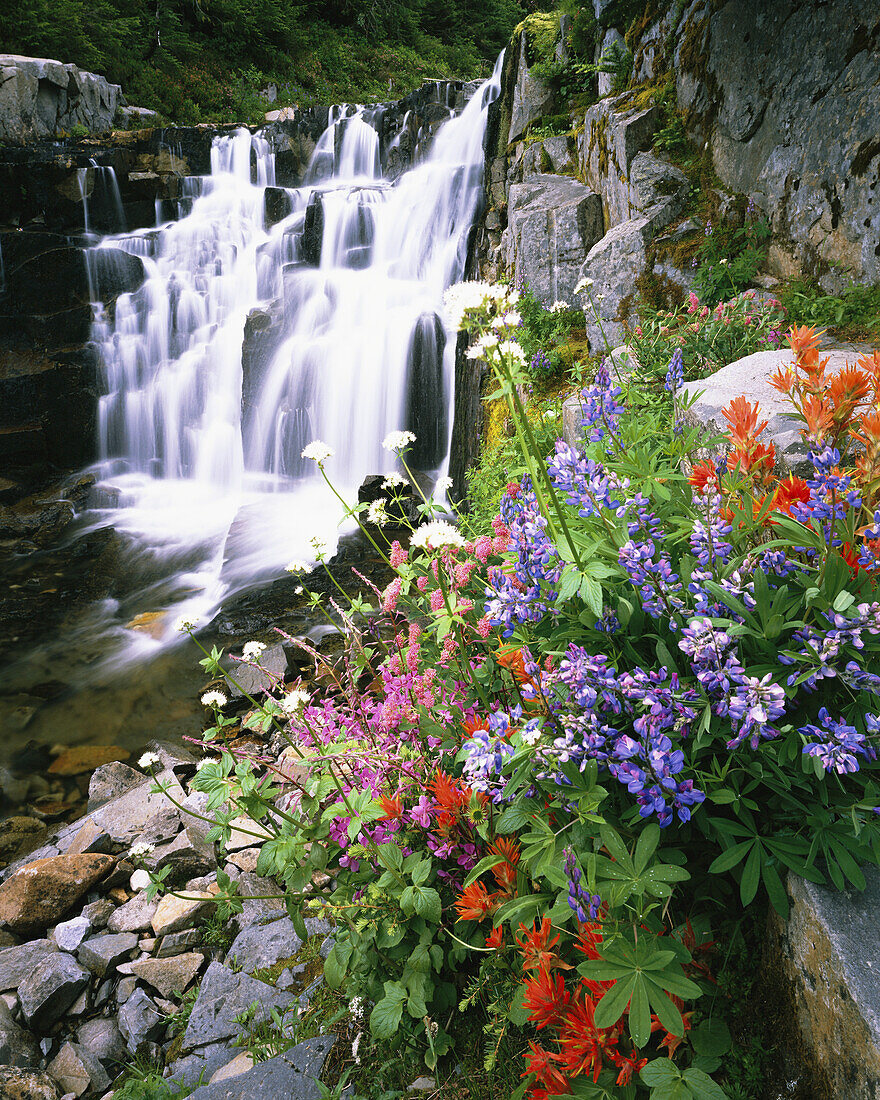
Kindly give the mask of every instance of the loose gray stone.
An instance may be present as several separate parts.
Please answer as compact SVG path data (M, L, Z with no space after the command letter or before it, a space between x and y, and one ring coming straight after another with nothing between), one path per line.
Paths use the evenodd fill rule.
M59 952L44 956L21 982L19 989L19 998L23 1015L28 1025L44 1033L63 1016L88 984L89 974L70 954Z
M137 989L137 980L132 976L128 976L119 981L116 987L116 1000L118 1005L121 1006L129 1000Z
M236 935L253 923L272 920L283 915L284 909L283 893L273 880L245 872L241 876L238 883L238 892L243 901L242 912L232 915L229 924Z
M241 1031L241 1025L235 1020L253 1004L257 1004L255 1023L267 1019L271 1006L282 1010L292 1003L294 998L242 973L235 974L217 961L211 963L203 979L184 1037L184 1048L198 1047L233 1037Z
M87 809L90 812L107 802L139 786L151 782L149 777L121 762L113 762L99 766L93 773L89 784Z
M203 1084L209 1081L213 1074L226 1065L241 1052L241 1048L233 1046L231 1041L224 1041L200 1047L175 1061L170 1065L170 1081L191 1086L198 1082Z
M46 955L57 952L57 946L51 939L41 939L0 950L0 990L16 989L43 959Z
M138 938L132 931L114 934L107 934L87 940L82 944L77 954L79 961L96 975L102 977L120 962L126 961L137 948Z
M119 1029L126 1042L129 1051L133 1054L140 1043L146 1040L156 1041L161 1037L165 1026L165 1018L158 1010L153 1002L142 989L136 989L121 1008L118 1017Z
M19 1026L15 1021L5 1002L0 1002L0 1066L15 1066L23 1068L34 1068L39 1065L40 1053L37 1042L32 1034Z
M335 1037L331 1035L308 1040L270 1060L256 1065L244 1074L198 1088L191 1095L191 1100L264 1100L268 1097L283 1097L287 1100L317 1100L321 1093L317 1083L325 1061L335 1041Z
M91 1052L103 1065L119 1065L127 1059L127 1052L125 1043L114 1018L96 1017L79 1025L76 1032L77 1042Z
M145 892L139 891L127 902L114 911L107 921L107 930L112 933L130 933L146 931L151 928L151 920L158 906L158 898L148 901Z
M256 970L272 967L282 959L292 959L302 947L302 942L296 933L289 917L284 916L264 925L252 925L244 929L233 942L228 953L229 960L235 960L236 964L246 973L251 974Z
M137 978L152 986L164 998L175 992L183 993L198 972L206 956L196 953L179 955L165 959L147 959L130 964L131 973Z
M170 933L163 936L155 953L158 958L165 958L181 954L201 945L203 938L202 933L197 927L181 931Z
M106 899L100 899L86 905L83 909L81 915L88 919L93 929L97 931L106 927L109 919L116 908L112 902Z
M65 1042L55 1057L48 1065L47 1072L65 1091L77 1097L82 1095L91 1088L100 1094L110 1086L110 1079L99 1060L82 1046L69 1042Z
M260 655L260 668L250 664L236 662L228 669L227 683L230 700L241 698L246 694L256 696L270 690L285 678L288 668L287 653L280 643L266 648ZM228 677L234 678L234 684Z
M75 952L86 937L92 930L89 920L82 915L58 924L52 932L52 938L60 950L71 953Z
M621 342L624 332L623 322L634 316L637 297L637 280L645 270L647 259L647 245L652 235L651 222L647 217L640 217L617 224L595 244L588 254L580 272L580 276L592 279L594 284L590 288L592 307L586 293L582 298L587 333L592 351L602 351L607 340L611 347Z
M108 834L115 843L129 847L134 843L143 829L143 823L168 806L168 797L162 792L154 792L148 776L143 783L104 803L90 815L94 823ZM157 777L175 800L181 800L184 796L183 790L171 771L161 771Z

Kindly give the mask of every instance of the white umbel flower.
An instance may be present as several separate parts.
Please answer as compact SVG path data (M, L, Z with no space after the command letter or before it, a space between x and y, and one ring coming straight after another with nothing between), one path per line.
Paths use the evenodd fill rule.
M466 352L466 357L473 360L483 359L491 352L498 347L499 343L498 337L495 333L490 331L481 336Z
M319 440L315 440L307 445L301 453L301 457L315 462L320 465L334 454L333 449L326 444Z
M244 645L242 652L242 660L247 661L257 661L267 647L264 643L257 641L250 641Z
M141 858L152 853L155 849L155 845L145 842L141 842L133 845L129 850L128 854L129 858L134 859Z
M400 430L389 433L382 442L382 447L387 450L398 453L400 452L416 441L416 436L412 432L404 430Z
M435 485L434 489L436 493L447 492L452 488L453 480L450 476L445 476L438 479Z
M515 341L505 341L498 345L498 352L504 357L524 367L526 363L525 354L520 344Z
M386 503L383 499L379 499L370 503L367 514L367 521L370 523L380 527L386 526L390 521L390 517L387 512Z
M561 300L556 300L550 307L549 312L555 313L568 310L570 307L569 303Z
M204 693L201 697L201 703L205 706L216 707L221 708L227 704L227 697L221 692L215 690Z
M161 763L161 758L156 752L146 752L138 761L138 766L143 769L146 769Z
M407 479L398 472L391 472L386 475L382 483L381 487L386 490L392 490L399 487L406 486L408 483Z
M579 280L574 289L574 293L578 294L592 287L594 282L591 278L584 277Z
M466 544L466 540L454 526L447 522L440 520L423 525L416 530L410 540L410 545L415 548L421 548L435 550L444 547L462 547Z
M197 617L190 615L189 616L183 615L174 620L174 630L178 632L187 632L193 628L198 621Z
M460 329L466 312L473 309L478 309L486 305L487 300L491 300L493 293L493 289L488 283L472 281L459 283L448 288L444 295L444 309L449 326L454 329Z
M285 565L285 571L294 575L311 571L308 563L300 559L296 559Z
M295 689L288 693L278 702L281 709L285 714L290 715L294 714L308 703L310 699L310 693L302 689Z

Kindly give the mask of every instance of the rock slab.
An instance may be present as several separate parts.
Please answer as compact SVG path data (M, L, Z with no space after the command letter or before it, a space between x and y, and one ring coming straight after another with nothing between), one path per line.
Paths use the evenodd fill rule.
M26 935L35 933L51 925L96 883L108 874L116 862L112 857L103 855L64 855L38 860L24 867L0 885L0 921L6 924L15 932Z

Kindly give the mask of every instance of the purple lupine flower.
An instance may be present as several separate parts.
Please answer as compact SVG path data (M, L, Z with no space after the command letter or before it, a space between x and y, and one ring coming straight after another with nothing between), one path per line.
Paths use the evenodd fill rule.
M681 348L676 348L670 360L664 386L665 390L674 396L677 391L683 384L683 354Z
M865 743L865 735L858 732L854 726L832 719L826 708L822 707L818 715L820 726L809 724L800 728L798 732L814 740L802 748L805 754L819 758L827 772L833 770L840 774L852 773L859 770L857 755L873 756L873 751Z

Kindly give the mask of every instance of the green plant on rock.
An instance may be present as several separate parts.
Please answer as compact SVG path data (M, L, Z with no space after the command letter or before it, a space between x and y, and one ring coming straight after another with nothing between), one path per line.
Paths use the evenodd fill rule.
M739 227L723 225L715 226L709 220L702 244L696 253L695 290L702 301L711 307L720 301L731 298L749 286L766 261L767 251L771 233L768 220L762 216L749 203L743 225Z

